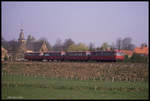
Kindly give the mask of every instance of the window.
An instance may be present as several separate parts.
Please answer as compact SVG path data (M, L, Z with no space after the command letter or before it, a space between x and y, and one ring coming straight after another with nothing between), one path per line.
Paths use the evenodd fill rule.
M121 52L117 52L116 55L121 56L125 55Z
M66 55L69 56L86 56L86 52L67 52Z
M44 56L51 56L47 53L45 53Z

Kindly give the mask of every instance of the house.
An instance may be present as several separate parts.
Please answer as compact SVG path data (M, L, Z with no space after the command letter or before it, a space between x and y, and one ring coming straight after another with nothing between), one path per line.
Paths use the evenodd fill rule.
M45 41L38 41L36 42L37 41L33 42L28 45L27 46L27 51L25 52L30 52L28 51L35 52L47 52L48 50L47 46Z
M5 48L1 47L2 53L1 59L3 62L5 57L9 57L8 54L8 52Z
M135 53L143 55L148 56L148 47L144 47L146 46L142 47L137 47L134 49L134 53Z

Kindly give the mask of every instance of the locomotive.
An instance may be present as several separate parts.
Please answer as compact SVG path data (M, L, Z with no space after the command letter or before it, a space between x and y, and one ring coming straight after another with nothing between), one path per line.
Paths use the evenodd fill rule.
M41 52L29 53L25 53L24 55L24 59L33 61L44 61L42 60L51 61L115 61L113 62L119 61L123 61L124 59L124 54L118 51L74 51L70 52L58 51L50 51L52 52L47 52L39 53Z

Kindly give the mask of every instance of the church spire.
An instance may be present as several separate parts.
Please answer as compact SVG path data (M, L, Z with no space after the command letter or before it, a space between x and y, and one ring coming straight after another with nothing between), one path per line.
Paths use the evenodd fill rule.
M19 30L21 31L19 37L18 41L25 40L24 35L23 29Z

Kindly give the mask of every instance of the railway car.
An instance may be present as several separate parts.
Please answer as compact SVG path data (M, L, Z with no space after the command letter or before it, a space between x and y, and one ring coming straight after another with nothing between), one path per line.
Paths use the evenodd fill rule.
M115 61L116 59L116 52L114 51L92 51L90 54L90 60L97 61Z
M45 52L43 55L43 60L47 60L50 61L48 60L55 61L53 60L59 61L63 61L64 60L63 55L64 57L65 52L61 51L62 52L58 51L55 51L51 52Z
M37 52L35 53L25 53L24 58L25 59L33 61L39 61L43 60L43 56L42 58L43 54L38 52Z
M89 59L89 52L86 51L82 52L78 52L74 51L76 52L66 52L64 56L64 60L67 61L88 61Z
M68 61L120 61L124 60L124 56L123 53L122 53L119 51L84 51L76 52L78 51L70 52L56 51L52 51L52 52L36 53L26 53L25 55L25 59L35 61L40 61L45 60L52 61L56 60L57 61L65 61L63 60Z

